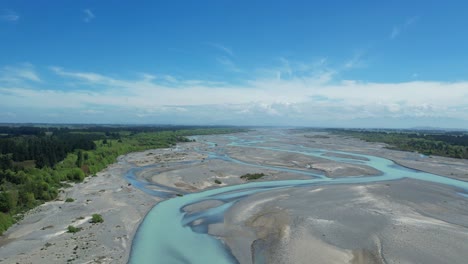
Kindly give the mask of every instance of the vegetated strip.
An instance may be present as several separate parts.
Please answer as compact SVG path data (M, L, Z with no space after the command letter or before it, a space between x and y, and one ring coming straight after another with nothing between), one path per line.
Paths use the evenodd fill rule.
M379 142L389 144L388 148L407 151L415 151L427 155L433 155L464 159L468 159L468 132L462 131L441 131L399 130L375 131L370 130L336 129L328 129L327 131L338 135L351 136L369 142Z
M33 126L29 127L15 126L0 126L0 180L0 234L7 229L20 218L22 213L44 202L56 199L60 188L71 186L66 182L82 182L86 176L94 175L116 161L118 156L132 152L155 148L165 148L173 146L177 143L191 141L185 136L243 132L247 129L228 127L184 127L166 126L162 127L142 126L94 126L90 127L82 126L51 126Z
M247 180L254 180L259 179L265 176L265 174L263 173L248 173L246 174L245 174L239 177L242 179Z

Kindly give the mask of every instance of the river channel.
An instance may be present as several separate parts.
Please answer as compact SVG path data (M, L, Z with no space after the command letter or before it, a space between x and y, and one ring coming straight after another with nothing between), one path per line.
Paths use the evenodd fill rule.
M230 141L226 146L261 149L270 151L291 153L331 160L342 163L363 164L382 172L380 176L330 178L323 175L303 170L296 170L288 168L262 165L237 160L229 156L212 142L205 142L208 146L208 150L198 150L203 154L207 155L209 159L220 159L224 161L271 170L277 170L311 176L310 179L251 182L243 184L210 189L195 193L187 193L182 196L171 198L159 203L150 211L142 222L134 238L129 263L141 264L146 263L238 263L226 245L220 240L208 234L208 225L223 221L225 212L235 203L253 194L284 188L301 187L308 185L361 184L373 182L390 181L409 178L451 186L459 188L461 195L465 195L468 188L468 182L457 180L403 167L390 160L380 157L337 151L310 148L299 145L281 145L273 147L265 146L264 142L276 138L264 138L253 140L247 140L235 135L221 136ZM166 198L170 197L170 192L158 191L146 188L149 183L141 182L135 177L135 173L143 168L129 170L126 176L129 181L142 190L149 194ZM215 200L222 201L221 205L193 213L186 212L183 208L208 200ZM346 158L346 154L361 158Z

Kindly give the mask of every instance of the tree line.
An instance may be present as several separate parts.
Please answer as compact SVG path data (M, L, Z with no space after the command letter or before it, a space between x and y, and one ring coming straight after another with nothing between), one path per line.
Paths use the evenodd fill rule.
M58 136L53 135L49 136L45 135L26 135L0 139L0 153L10 155L9 158L16 163L28 160L34 160L37 167L42 168L46 166L52 167L60 161L64 159L68 153L72 152L77 149L90 150L97 149L94 141L98 139L95 135L72 134L64 135Z
M464 159L468 159L468 134L457 132L435 132L401 131L396 132L390 131L370 131L362 130L340 129L331 129L327 131L337 134L351 136L370 142L380 142L390 144L389 148L407 151L415 151L427 155L433 155Z

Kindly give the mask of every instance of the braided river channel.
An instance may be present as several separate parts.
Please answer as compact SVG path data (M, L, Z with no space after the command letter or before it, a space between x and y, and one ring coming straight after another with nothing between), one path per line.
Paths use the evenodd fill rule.
M360 184L385 181L392 181L408 178L440 184L458 188L461 196L466 195L468 188L468 182L441 176L403 167L388 159L374 156L306 147L301 145L285 144L278 144L273 147L265 146L264 142L276 140L274 136L244 139L235 135L219 135L229 142L225 145L241 148L251 148L270 151L290 153L336 161L342 163L367 165L383 173L377 176L361 176L333 178L305 170L287 168L279 166L260 165L254 162L251 163L234 159L214 143L205 141L208 147L198 152L213 160L217 159L242 165L310 176L310 179L248 182L243 184L220 187L174 197L170 189L163 191L157 191L147 188L149 183L138 181L134 174L141 168L131 169L125 177L135 186L151 195L168 198L154 206L141 223L133 240L129 263L139 264L148 263L238 263L227 246L220 240L208 234L208 225L223 221L225 212L236 203L254 194L285 188L291 188L316 185L329 185ZM222 201L221 205L192 213L184 211L185 207L208 200L217 200ZM358 158L347 158L347 154ZM259 257L256 262L263 262Z

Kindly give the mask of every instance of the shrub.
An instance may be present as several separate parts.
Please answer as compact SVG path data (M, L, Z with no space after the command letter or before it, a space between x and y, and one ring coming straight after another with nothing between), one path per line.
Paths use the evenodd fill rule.
M104 222L104 221L101 215L99 214L94 214L93 213L92 218L90 222L93 223L100 223Z
M215 180L214 182L217 184L221 184L222 182L220 180L216 179Z
M83 228L77 227L75 227L71 225L69 225L68 228L68 233L74 233L78 232Z
M3 231L6 231L14 222L13 216L12 218L11 215L0 212L0 235L2 235Z
M72 198L68 198L64 201L67 202L74 202L74 199Z
M255 173L251 174L250 173L240 176L241 179L248 180L255 180L263 177L266 175L263 173Z
M82 182L84 180L85 176L84 172L79 168L74 168L70 170L69 170L67 174L67 179L71 181L78 182Z

